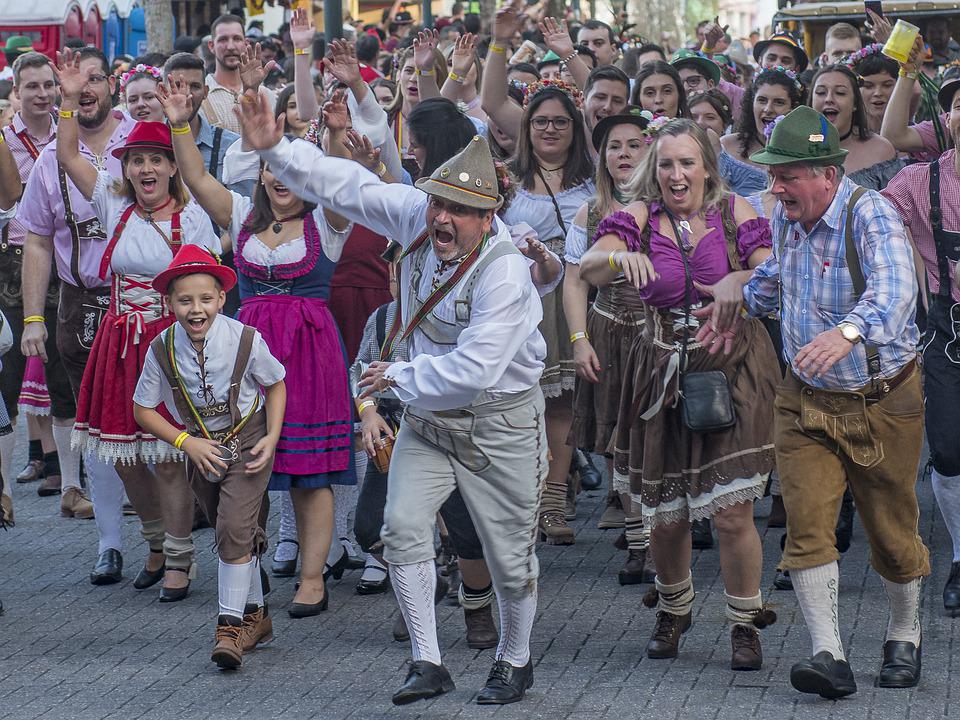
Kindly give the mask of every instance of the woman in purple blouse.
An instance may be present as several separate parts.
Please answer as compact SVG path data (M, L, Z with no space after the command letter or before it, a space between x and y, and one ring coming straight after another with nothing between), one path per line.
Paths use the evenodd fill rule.
M691 575L691 521L713 518L720 542L720 561L726 592L726 616L732 623L732 670L757 670L763 662L758 630L776 617L764 610L760 592L761 544L753 522L753 502L764 494L765 476L773 467L773 404L778 364L769 338L759 321L751 320L724 341L732 346L731 354L715 353L695 342L700 321L693 315L704 298L736 299L753 269L770 254L771 238L768 222L757 215L747 201L728 192L719 177L716 157L704 131L691 120L675 119L660 127L631 193L640 200L600 221L596 242L581 260L581 277L599 287L612 282L622 273L637 289L646 306L646 331L635 339L626 364L615 443L615 473L628 477L633 498L641 503L644 521L651 529L651 548L657 572L655 593L647 597L661 608L646 652L650 658L676 657L681 634L689 628L694 594ZM681 372L723 370L730 388L736 419L732 428L709 433L691 431L683 422L678 388ZM681 347L686 344L686 363L681 370Z

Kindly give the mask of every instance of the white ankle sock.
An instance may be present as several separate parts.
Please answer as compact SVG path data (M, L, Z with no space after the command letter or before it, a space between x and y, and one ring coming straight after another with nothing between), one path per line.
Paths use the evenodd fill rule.
M255 605L261 608L264 604L264 600L261 575L260 570L260 562L255 556L252 561L252 565L248 594L246 600L246 604Z
M829 651L837 661L845 658L839 632L838 603L839 570L837 561L816 567L800 570L790 570L790 577L811 637L813 655L825 650Z
M122 550L122 508L124 500L124 490L122 482L113 466L103 462L92 453L88 453L84 459L87 473L88 488L94 509L99 538L99 554L109 549Z
M437 636L434 601L436 582L435 563L431 560L405 565L390 565L390 574L393 588L411 638L412 656L414 661L425 661L438 665L442 663Z
M524 667L530 659L529 642L537 607L537 588L535 583L532 592L519 599L508 599L497 595L500 619L500 639L496 653L496 660L505 660L515 667Z
M890 612L887 631L885 640L907 641L919 646L920 640L921 628L919 612L921 580L917 578L907 583L894 583L881 576L890 604Z
M378 561L373 555L365 554L365 565L361 580L377 582L381 581L388 572L386 566Z
M250 574L254 566L254 561L238 564L230 564L220 560L218 576L219 594L219 614L228 615L242 619L246 602L251 586Z
M932 484L935 496L946 526L952 539L953 549L953 562L960 562L960 476L944 476L935 470L932 471Z
M80 453L71 449L71 437L73 430L72 425L59 425L55 423L52 426L52 432L58 455L61 473L61 489L64 493L70 487L80 487L79 479L80 459Z
M16 440L16 432L0 436L0 474L2 474L2 481L3 493L12 498L11 482L13 478L13 471L12 466Z

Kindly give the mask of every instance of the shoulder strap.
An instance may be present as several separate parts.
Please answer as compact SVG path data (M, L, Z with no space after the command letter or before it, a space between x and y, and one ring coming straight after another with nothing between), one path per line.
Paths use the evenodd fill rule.
M748 269L742 262L740 258L737 244L738 236L738 228L734 214L734 207L736 196L731 194L728 202L721 202L719 207L723 234L725 238L729 263L732 270L743 270Z
M591 245L598 226L602 219L600 215L599 209L595 198L591 198L588 202L587 209L588 207L586 228L587 236L587 247Z
M219 154L223 132L223 127L215 127L214 130L213 145L208 170L209 170L209 174L219 181L219 176L218 172L219 168Z
M117 225L101 259L99 271L99 276L103 281L107 278L113 253L117 245L126 225L135 209L136 205L132 202L122 213ZM174 249L174 255L177 253Z
M229 393L229 405L233 425L236 426L241 421L241 415L238 404L241 383L249 361L255 336L255 328L245 325L242 331L232 375Z
M150 343L150 347L167 382L170 387L175 406L185 425L192 434L198 433L199 429L195 424L192 413L183 395L183 391L176 379L168 357L166 342L166 333L173 333L175 325L156 336Z
M383 347L386 337L386 321L389 304L384 304L375 311L375 320L376 342L377 347L379 348Z
M216 127L220 126L222 121L209 98L209 97L204 99L201 107L208 122L212 125Z
M82 289L87 289L81 278L79 269L80 253L80 243L79 230L76 223L76 217L73 212L66 174L61 164L58 161L57 166L59 183L65 210L64 218L71 235L72 247L70 262L70 269L75 285Z
M854 287L854 291L857 298L861 297L866 288L866 282L854 238L854 214L855 206L863 195L867 192L866 188L858 186L853 192L848 202L844 229L845 251L847 266ZM879 352L876 346L870 343L863 341L867 359L868 371L871 376L877 376L880 372L881 368Z
M480 259L472 270L455 303L457 322L469 323L475 286L484 270L495 260L510 254L521 254L514 244L508 241L501 241L493 245Z

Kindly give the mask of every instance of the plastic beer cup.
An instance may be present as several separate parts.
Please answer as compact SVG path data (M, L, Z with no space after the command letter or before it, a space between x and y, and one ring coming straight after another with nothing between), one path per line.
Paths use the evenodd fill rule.
M891 32L891 34L882 50L883 54L900 63L906 63L919 32L919 27L901 19L898 19Z

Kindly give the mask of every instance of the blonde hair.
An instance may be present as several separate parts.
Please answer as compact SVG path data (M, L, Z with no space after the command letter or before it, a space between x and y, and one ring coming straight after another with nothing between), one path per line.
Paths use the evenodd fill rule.
M696 141L700 149L702 160L707 176L705 183L702 211L718 207L730 194L720 178L717 156L705 131L692 120L685 118L677 118L665 123L656 133L653 143L642 164L637 168L626 189L627 194L649 204L656 202L662 205L664 202L657 175L659 141L666 136L677 137L690 136Z
M606 153L609 139L613 126L604 135L599 151L599 156L595 178L596 193L595 191L596 207L602 218L611 213L614 203L618 202L615 196L616 187L606 162ZM644 159L649 153L649 147L641 161L634 170L623 191L628 196L632 199L633 195L631 191L639 170L644 166Z

